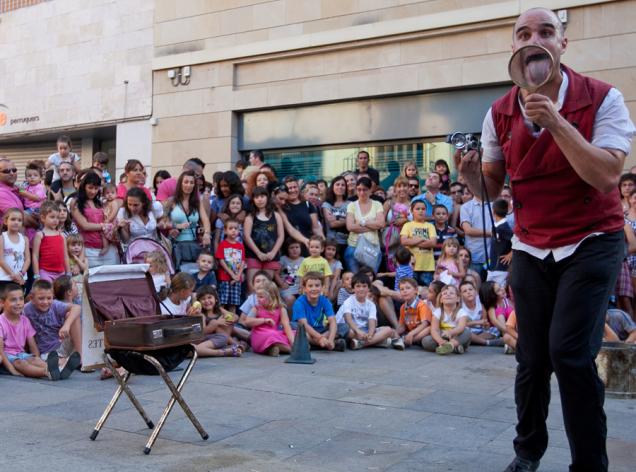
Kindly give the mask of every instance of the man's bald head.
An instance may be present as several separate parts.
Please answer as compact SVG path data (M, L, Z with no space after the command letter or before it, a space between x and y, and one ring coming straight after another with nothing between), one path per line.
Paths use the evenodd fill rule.
M554 11L544 7L533 7L523 12L518 18L515 24L513 31L513 39L519 26L528 14L539 12L543 12L552 17L553 23L561 39L565 36L565 27L558 17Z

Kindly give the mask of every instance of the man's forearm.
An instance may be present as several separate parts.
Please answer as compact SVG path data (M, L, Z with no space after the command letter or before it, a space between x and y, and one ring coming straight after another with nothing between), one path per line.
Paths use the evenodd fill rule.
M563 118L557 127L550 131L556 143L576 173L587 183L603 193L608 193L616 188L624 165L625 155L622 151L615 150L611 151L597 147L586 141L580 133L569 123Z

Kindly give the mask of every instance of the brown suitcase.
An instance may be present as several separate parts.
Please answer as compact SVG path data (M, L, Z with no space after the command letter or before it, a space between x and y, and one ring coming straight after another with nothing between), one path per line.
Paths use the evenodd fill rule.
M151 276L145 272L147 266L142 264L137 265L103 266L91 270L85 279L85 291L92 313L96 329L104 332L105 349L121 349L145 351L155 350L203 341L203 322L201 317L160 315L160 302L156 294Z
M202 340L203 326L201 317L162 315L148 317L124 319L106 322L104 334L106 349L123 349L143 351L148 350L154 350L186 344L199 342Z

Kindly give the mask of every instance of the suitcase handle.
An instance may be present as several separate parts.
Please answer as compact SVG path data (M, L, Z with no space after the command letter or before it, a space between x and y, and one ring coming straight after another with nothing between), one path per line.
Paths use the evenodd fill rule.
M196 328L194 327L199 325L195 325L193 326L188 327L172 328L164 328L163 331L164 337L173 336L179 336L184 335L191 334L198 330L194 329Z

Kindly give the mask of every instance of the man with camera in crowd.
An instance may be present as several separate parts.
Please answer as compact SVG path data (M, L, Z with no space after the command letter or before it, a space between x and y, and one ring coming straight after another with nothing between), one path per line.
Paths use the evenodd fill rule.
M535 7L521 14L514 27L512 48L514 52L527 45L539 45L550 53L528 57L525 65L539 57L554 59L551 75L535 92L516 87L495 102L486 115L482 133L483 149L481 159L478 150L455 154L461 173L475 195L482 195L480 169L484 175L487 194L494 199L501 191L507 173L510 177L513 192L515 219L511 283L515 299L519 336L516 354L518 365L515 387L518 421L514 445L516 457L505 471L535 471L547 447L548 437L546 422L550 398L550 377L554 370L559 384L565 428L571 450L571 471L608 471L606 416L603 409L604 387L597 375L594 360L601 346L605 311L624 255L623 216L617 185L635 130L620 92L607 84L581 75L561 64L560 59L568 44L562 24L551 10Z

